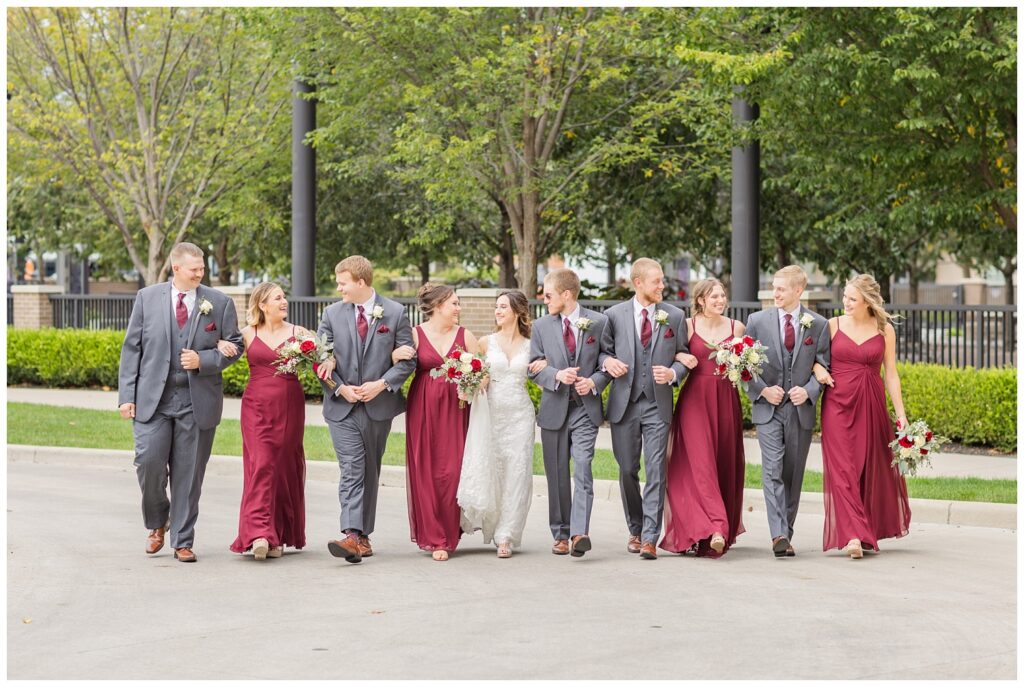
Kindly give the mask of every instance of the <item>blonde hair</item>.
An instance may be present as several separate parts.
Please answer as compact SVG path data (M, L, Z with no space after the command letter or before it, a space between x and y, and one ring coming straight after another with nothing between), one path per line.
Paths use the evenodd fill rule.
M187 255L203 259L205 254L202 249L192 243L186 242L182 242L175 245L171 251L169 257L171 265L180 265L183 257Z
M262 282L255 287L250 295L246 315L247 323L251 326L257 327L263 325L266 321L265 313L258 307L267 301L274 289L280 288L279 285L273 282Z
M716 278L711 277L701 280L695 285L691 296L692 300L692 313L704 315L705 305L699 302L702 298L706 299L717 285L725 291L724 284Z
M800 289L805 289L808 281L807 273L799 265L788 265L778 270L774 275L775 278L783 278L787 279L794 285Z
M571 292L574 298L578 298L581 288L579 277L575 272L567 268L558 268L553 270L545 276L544 283L550 283L557 293L561 293L567 290Z
M452 286L444 284L436 284L428 282L422 285L417 294L418 303L418 307L423 316L425 321L430 319L435 309L451 297L455 292Z
M662 270L661 265L655 260L648 258L639 258L631 265L630 280L632 284L635 280L644 276L650 271L654 269Z
M358 255L354 255L345 258L338 263L335 268L335 273L349 272L352 276L353 280L357 281L361 279L365 282L366 286L372 286L373 276L373 267L371 262L363 256Z
M846 286L855 288L864 300L870 313L875 319L880 333L885 334L885 325L895 322L896 317L885 310L879 284L871 274L860 274L847 281Z

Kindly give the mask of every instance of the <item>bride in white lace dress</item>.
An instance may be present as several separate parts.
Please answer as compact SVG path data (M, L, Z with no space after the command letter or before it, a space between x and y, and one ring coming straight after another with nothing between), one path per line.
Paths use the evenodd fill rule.
M517 290L500 294L496 302L495 317L498 331L480 339L480 351L490 366L490 379L481 395L473 401L457 498L462 510L462 529L467 532L481 529L485 543L494 541L499 558L510 558L513 546L519 548L531 500L532 492L536 413L526 389L530 344L530 322L527 298Z

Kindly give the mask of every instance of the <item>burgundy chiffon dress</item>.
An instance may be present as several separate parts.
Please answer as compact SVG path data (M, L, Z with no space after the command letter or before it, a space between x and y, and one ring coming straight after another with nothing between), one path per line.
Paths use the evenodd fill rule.
M432 346L421 326L418 331L417 368L408 393L406 417L406 463L408 507L411 540L424 550L455 550L461 537L460 510L456 498L469 419L469 405L460 410L456 386L442 378L432 378L429 373L443 364L443 356ZM450 355L457 346L465 350L465 330L459 326L454 342L444 356Z
M711 350L695 328L688 342L690 352L698 358L698 365L691 370L680 393L670 431L670 445L665 504L665 532L659 546L665 550L682 554L694 547L697 556L720 557L734 544L738 535L744 532L742 515L745 463L742 430L742 414L738 392L727 379L715 374L716 364L708 356ZM722 555L710 548L710 539L718 531L727 541Z
M892 452L888 445L894 438L894 429L887 410L884 383L880 373L885 351L885 338L879 333L859 345L839 329L831 342L831 371L835 387L825 389L821 415L823 464L823 494L825 514L823 549L844 548L851 539L860 539L864 548L876 549L879 539L904 536L908 533L911 514L905 480L891 464Z
M246 353L250 371L250 377L241 401L241 431L243 443L243 487L237 539L229 546L232 551L241 553L250 549L254 539L266 538L271 547L290 546L299 549L305 547L305 518L304 497L305 463L303 446L305 401L302 385L295 374L276 374L275 362L278 354L255 335Z

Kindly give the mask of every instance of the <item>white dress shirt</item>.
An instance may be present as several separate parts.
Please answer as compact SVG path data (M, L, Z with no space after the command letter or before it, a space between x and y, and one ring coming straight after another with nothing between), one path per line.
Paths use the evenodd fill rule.
M633 299L634 322L638 338L642 338L641 330L642 324L642 312L646 309L652 328L652 336L656 324L655 319L656 304L651 304L647 306L641 306L635 296Z
M801 307L799 301L794 309L787 312L792 316L792 324L794 331L794 350L796 350L796 339L799 335L800 324L799 323L799 318ZM785 315L788 313L779 307L778 312L778 323L780 335L780 341L785 348Z
M358 326L359 311L358 306L361 305L364 309L364 313L368 326L372 320L372 313L375 306L376 308L375 300L376 302L376 291L371 289L371 296L367 302L360 304L354 304L354 314L355 320Z
M177 306L179 294L184 293L185 295L184 303L190 318L195 307L197 296L197 290L193 289L189 291L183 292L179 291L174 285L172 280L171 289L171 310L172 322L177 323Z
M564 334L565 321L569 321L571 330L577 342L577 353L580 342L580 333L577 324L581 311L578 302L575 308L569 315L562 314L561 320L561 327Z

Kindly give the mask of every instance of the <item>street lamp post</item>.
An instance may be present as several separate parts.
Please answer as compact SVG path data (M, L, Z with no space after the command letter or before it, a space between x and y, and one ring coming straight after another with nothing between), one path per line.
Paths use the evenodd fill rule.
M732 227L731 263L731 299L738 301L756 301L759 287L760 169L760 153L759 142L755 139L742 146L733 146L732 151L732 184L731 205ZM732 105L733 120L736 126L748 126L759 117L759 107L742 99L742 87L736 87Z

